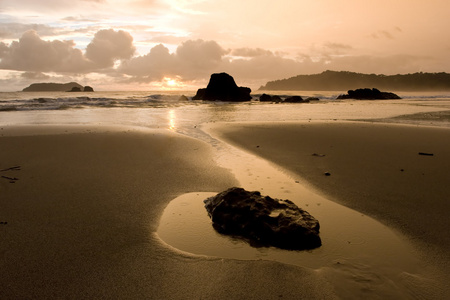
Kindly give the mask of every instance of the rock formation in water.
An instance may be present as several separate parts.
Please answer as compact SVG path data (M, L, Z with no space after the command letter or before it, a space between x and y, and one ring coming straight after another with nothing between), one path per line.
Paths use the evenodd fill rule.
M93 88L89 86L85 86L83 90L85 92L94 92L94 89Z
M58 83L36 83L32 84L26 88L25 88L21 91L28 92L51 91L58 91L63 92L70 91L73 87L77 87L81 89L84 87L79 84L75 82L72 82L68 83L64 83L66 84Z
M241 101L250 101L252 97L250 95L251 89L247 87L238 87L235 82L233 77L226 73L216 73L212 74L209 82L206 88L198 89L197 94L191 99L196 100L209 100L232 101L236 102Z
M263 94L259 97L259 101L262 102L272 102L272 96L264 93L265 94Z
M284 102L289 103L305 103L310 102L305 100L300 96L289 96L291 97L287 97L284 101Z
M389 92L382 92L375 88L369 89L370 88L365 88L363 89L349 90L347 94L341 95L336 98L339 99L348 99L369 100L378 100L397 99L401 99L399 96L393 93Z
M240 188L235 187L227 190L205 200L204 199L205 206L213 223L213 227L220 233L240 237L247 241L254 246L274 246L279 248L295 250L313 249L321 246L321 240L319 236L319 222L307 212L298 207L291 200L284 200L274 199L268 196L261 196L260 192L256 191L250 192Z
M273 95L263 94L259 97L259 101L262 102L282 102L282 100L280 96L276 95Z

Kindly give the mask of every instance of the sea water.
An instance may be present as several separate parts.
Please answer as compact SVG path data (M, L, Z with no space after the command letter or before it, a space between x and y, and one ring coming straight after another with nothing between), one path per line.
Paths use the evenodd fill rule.
M339 120L375 119L388 118L400 115L441 111L450 109L450 93L431 92L425 93L397 93L404 99L398 100L366 101L344 100L335 100L341 92L335 91L275 91L267 93L284 96L299 95L305 98L312 96L321 100L308 103L295 104L289 103L267 103L258 101L261 92L254 93L252 101L235 103L227 102L180 100L181 94L191 99L195 91L128 92L78 92L74 93L62 92L0 92L0 124L5 125L46 124L73 124L118 125L137 126L149 128L164 128L190 135L197 135L199 130L191 130L200 124L208 122L271 121ZM437 126L448 126L445 121Z

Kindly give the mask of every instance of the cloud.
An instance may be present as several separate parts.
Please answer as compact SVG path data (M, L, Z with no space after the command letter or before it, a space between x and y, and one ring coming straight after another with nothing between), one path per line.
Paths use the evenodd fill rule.
M296 58L287 57L286 54L258 48L245 47L227 50L215 41L206 41L201 39L184 41L172 52L162 44L156 45L145 55L136 56L135 48L131 35L125 31L99 30L87 46L85 51L76 48L74 41L47 41L40 38L36 31L27 31L20 39L9 44L0 42L0 69L22 71L23 75L14 77L20 81L44 80L51 75L52 79L56 76L69 77L86 76L94 78L101 76L103 81L112 83L125 82L145 83L162 82L167 78L176 78L187 83L206 81L211 73L227 72L236 78L240 85L258 86L268 81L304 74L319 73L328 69L337 71L344 70L357 72L385 74L414 72L419 71L436 71L423 66L433 66L437 69L444 67L439 59L433 60L429 57L406 55L374 56L355 54L356 50L349 45L341 43L328 43L312 47L309 53L303 54Z
M160 81L165 77L175 75L177 72L177 66L175 56L169 53L169 49L160 44L151 49L147 55L136 57L128 61L126 61L119 67L118 72L132 76L138 81Z
M231 55L235 56L244 57L251 57L264 56L273 55L273 53L271 51L262 49L260 48L250 48L246 47L244 48L240 48L232 50Z
M148 54L136 57L124 62L118 71L134 77L137 81L148 80L161 80L167 76L180 76L186 80L193 80L204 76L208 76L210 72L218 68L223 62L223 58L227 51L222 48L219 44L214 41L205 41L200 39L198 40L189 40L184 42L179 45L174 53L170 53L168 48L160 44L152 48Z
M8 45L2 42L0 42L0 59L4 57L6 55L7 55L9 49Z
M0 44L0 68L12 70L36 72L59 72L82 73L96 71L107 68L112 68L117 60L130 59L135 52L135 48L133 44L133 39L129 33L120 30L117 31L111 30L101 30L96 33L93 39L88 45L84 54L80 49L75 48L75 44L72 40L62 41L58 40L48 41L42 40L35 30L26 31L19 40L12 42L9 46L4 43Z
M56 29L44 24L33 24L11 23L0 23L0 38L7 39L15 39L19 38L23 33L27 31L32 30L36 31L39 35L50 36L56 33Z
M386 39L393 40L396 38L396 34L400 34L403 32L401 28L399 27L394 27L394 29L392 31L388 30L380 30L375 32L370 35L371 38L376 39L382 39L382 38Z
M21 74L21 77L26 79L39 80L46 80L52 77L48 75L40 72L25 72Z
M84 58L81 50L76 49L73 41L45 41L40 38L36 31L31 30L24 33L20 39L11 43L9 47L2 46L1 55L0 68L4 69L37 72L46 72L50 71L61 72L81 72L89 68L89 62Z
M107 30L101 30L96 33L91 43L86 47L86 57L100 67L103 68L113 67L116 60L124 59L128 59L132 57L136 50L133 44L133 37L127 32L120 30L115 32L112 28Z
M221 61L222 57L227 53L217 42L213 41L205 41L201 39L196 40L189 40L183 43L177 48L176 53L177 57L181 63L188 65L193 68L200 69L208 69L213 68L218 65Z

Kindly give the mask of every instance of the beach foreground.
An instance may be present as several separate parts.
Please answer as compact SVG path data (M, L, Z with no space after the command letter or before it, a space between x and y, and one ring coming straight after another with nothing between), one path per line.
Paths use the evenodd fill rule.
M212 130L222 139L264 158L289 171L294 178L300 178L330 199L368 215L403 233L423 251L424 259L448 271L450 259L450 236L445 232L450 226L448 215L450 207L450 188L448 184L450 165L450 149L447 144L450 139L450 130L446 128L360 122L331 122L275 123L236 123L217 126Z
M163 131L121 131L116 129L72 127L4 127L0 139L1 170L21 166L0 174L17 180L1 178L0 221L8 223L0 225L0 287L0 299L143 299L253 299L285 297L290 298L334 298L334 293L331 286L313 270L267 261L242 261L198 256L182 253L164 244L155 233L161 213L170 200L183 193L206 191L219 191L238 184L230 172L215 166L209 146L202 142Z
M27 127L3 127L0 139L1 170L13 168L0 174L9 178L1 178L0 221L7 224L0 225L0 270L0 298L73 299L87 298L210 299L313 299L356 298L347 292L356 278L336 282L327 269L317 270L263 260L246 261L200 256L181 252L165 244L155 233L164 208L175 197L188 192L217 192L239 184L230 171L219 167L208 144L166 131L73 126L31 126ZM433 278L414 279L414 274L407 275L411 284L407 293L380 288L386 294L374 295L373 288L379 283L369 277L366 289L357 293L368 298L415 298L440 299L446 292L449 240L445 230L448 226L447 214L449 193L445 180L450 154L444 143L450 136L450 130L378 124L328 122L324 123L306 123L258 124L242 123L207 125L215 135L280 165L300 180L304 179L331 199L374 217L406 234L419 248L432 267L442 266L431 273ZM434 156L418 155L421 151Z

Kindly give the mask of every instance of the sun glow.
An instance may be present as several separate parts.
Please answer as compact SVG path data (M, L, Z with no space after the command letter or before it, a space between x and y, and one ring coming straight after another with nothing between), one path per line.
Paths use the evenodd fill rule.
M162 87L163 89L174 90L180 89L186 86L185 85L185 84L178 79L180 78L175 78L165 77L162 82Z

